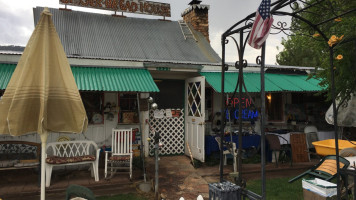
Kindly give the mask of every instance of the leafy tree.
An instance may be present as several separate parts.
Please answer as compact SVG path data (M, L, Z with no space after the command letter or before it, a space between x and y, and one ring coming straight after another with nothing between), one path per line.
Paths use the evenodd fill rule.
M318 24L322 22L326 22L317 26L320 32L298 18L293 18L291 26L292 30L292 35L281 41L284 48L277 56L277 63L281 65L308 66L316 68L314 76L322 81L320 84L326 91L330 100L331 98L331 89L330 50L334 51L333 58L333 63L335 75L335 84L336 94L339 94L342 99L349 99L351 94L356 93L356 9L356 1L352 0L306 0L306 3L297 10L314 3L318 4L306 10L308 12L300 12L299 16L306 19L314 24ZM334 35L341 40L330 46L327 41ZM346 15L340 17L341 14L354 9L354 11Z

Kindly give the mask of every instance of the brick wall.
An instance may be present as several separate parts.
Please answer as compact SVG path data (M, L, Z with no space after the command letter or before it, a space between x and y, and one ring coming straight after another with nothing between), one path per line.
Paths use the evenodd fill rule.
M197 7L190 10L191 11L183 15L183 20L187 23L191 24L195 30L201 32L210 43L209 34L209 26L208 13L208 9L206 8L201 9Z

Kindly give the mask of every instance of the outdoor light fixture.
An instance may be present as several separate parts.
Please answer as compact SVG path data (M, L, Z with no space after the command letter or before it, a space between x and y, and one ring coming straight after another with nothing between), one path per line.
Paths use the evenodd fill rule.
M148 97L148 103L151 103L149 104L153 103L153 98L152 97Z
M272 98L271 94L267 94L266 97L268 100L270 104Z
M155 193L155 199L158 199L159 181L159 176L158 172L159 168L158 160L159 160L158 156L159 152L159 148L163 146L163 144L159 142L160 136L159 131L157 131L149 125L150 129L152 130L154 135L153 137L155 146L154 145L155 155L155 185L154 189ZM148 103L152 105L150 107L153 111L157 109L158 107L157 103L152 103L154 102L152 97L149 97L148 99ZM151 138L147 138L147 141L150 142L151 140Z
M159 107L158 106L156 103L152 103L151 105L151 109L154 110L155 110Z

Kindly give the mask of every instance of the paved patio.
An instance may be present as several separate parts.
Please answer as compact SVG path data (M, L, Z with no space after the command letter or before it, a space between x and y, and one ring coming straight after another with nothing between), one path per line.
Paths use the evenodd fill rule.
M169 157L161 157L159 172L159 185L161 196L168 200L177 200L182 196L186 199L194 199L200 194L207 200L209 191L208 183L219 182L219 166L195 168L190 164L190 159L185 156L171 156ZM123 193L141 193L151 199L153 199L154 192L144 193L137 189L138 184L143 181L143 175L142 171L138 169L134 169L133 174L133 180L130 182L128 174L117 174L109 180L104 179L104 171L101 167L100 172L100 182L95 182L93 177L91 179L89 170L64 170L56 171L52 174L51 185L46 191L46 199L50 200L65 199L65 190L71 184L77 184L85 186L91 189L96 196L108 196ZM22 170L0 171L0 197L4 200L25 200L39 199L40 190L38 173L36 170L24 169ZM266 169L267 178L274 177L288 177L299 174L317 163L315 162L309 162L307 163L295 163L290 168L289 163L281 164L277 169L274 163L267 164ZM259 164L243 164L243 178L247 181L254 179L260 179L261 175L261 169ZM154 162L153 158L147 158L147 176L150 182L154 179ZM228 165L224 167L224 175L225 179L229 179L229 174L232 170L232 165Z

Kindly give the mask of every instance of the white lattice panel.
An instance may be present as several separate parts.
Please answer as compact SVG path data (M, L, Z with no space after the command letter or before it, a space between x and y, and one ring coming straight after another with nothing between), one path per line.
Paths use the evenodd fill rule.
M184 154L184 147L185 149L184 140L184 111L182 108L179 117L167 117L165 110L158 110L164 113L163 118L155 118L152 109L150 112L150 118L149 122L151 127L156 131L159 131L161 137L160 142L164 145L160 149L160 155L175 155ZM150 152L150 156L154 156L154 141L153 139L154 133L152 129L150 131L150 138L152 139L149 145Z

